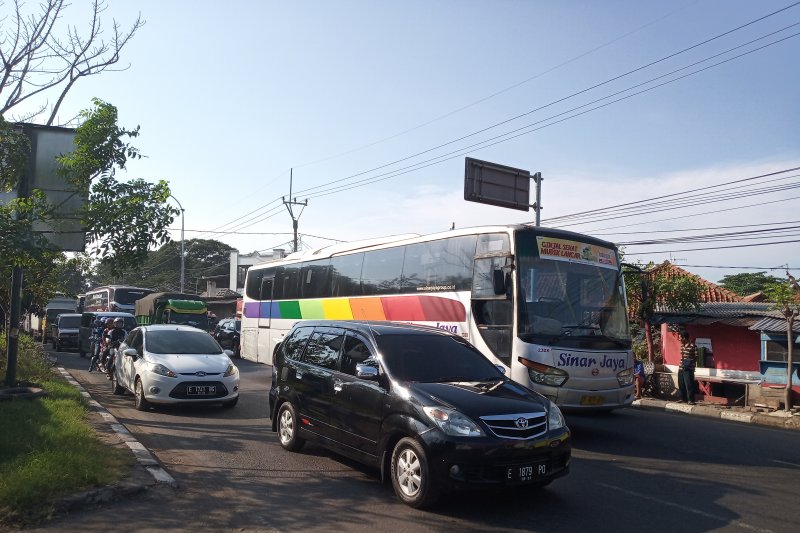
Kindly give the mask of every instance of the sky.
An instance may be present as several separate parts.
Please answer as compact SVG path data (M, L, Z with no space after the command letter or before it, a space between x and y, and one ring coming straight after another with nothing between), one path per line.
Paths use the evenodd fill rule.
M292 218L281 198L308 204L292 206L303 248L396 234L441 232L450 228L534 221L536 214L464 201L463 194L465 156L542 173L542 225L582 232L621 244L628 261L672 262L711 281L742 272L800 273L800 169L800 132L800 7L789 0L563 1L502 0L308 1L108 0L105 22L129 26L138 14L147 22L123 50L121 63L129 68L78 81L59 113L65 121L97 97L118 106L121 126L142 128L135 143L147 157L130 164L123 178L166 179L185 212L185 238L215 238L245 253L292 247ZM85 24L89 1L74 0L62 23ZM180 239L180 217L173 224L173 238Z

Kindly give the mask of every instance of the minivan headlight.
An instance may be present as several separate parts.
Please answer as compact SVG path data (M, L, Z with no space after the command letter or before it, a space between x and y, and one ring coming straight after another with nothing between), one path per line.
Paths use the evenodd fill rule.
M565 427L566 424L563 415L557 405L551 401L549 401L548 420L548 427L551 431Z
M469 418L457 411L449 408L436 406L432 407L422 407L425 413L445 434L453 436L466 436L470 437L483 436L483 431Z

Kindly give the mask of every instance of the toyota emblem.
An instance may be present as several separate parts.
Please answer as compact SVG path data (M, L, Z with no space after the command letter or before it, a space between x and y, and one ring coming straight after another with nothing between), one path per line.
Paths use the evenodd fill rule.
M203 377L207 375L206 372L202 371L197 371L195 375L199 377Z
M520 429L524 429L528 427L528 419L524 417L520 417L515 420L515 425Z

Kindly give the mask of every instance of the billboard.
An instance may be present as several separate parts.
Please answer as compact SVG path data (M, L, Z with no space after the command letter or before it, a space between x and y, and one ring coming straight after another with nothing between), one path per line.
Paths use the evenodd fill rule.
M22 191L26 195L36 188L45 194L47 201L53 208L53 218L48 222L34 221L34 231L43 233L49 241L64 251L82 252L85 248L85 232L80 219L80 212L86 201L85 196L69 185L58 173L57 157L74 151L74 129L23 123L18 125L18 129L29 137L31 145L31 151ZM0 203L5 202L17 197L21 191L16 189L8 193L0 193Z
M530 189L531 175L529 171L470 158L465 159L464 200L520 210L528 212L531 206L529 197Z

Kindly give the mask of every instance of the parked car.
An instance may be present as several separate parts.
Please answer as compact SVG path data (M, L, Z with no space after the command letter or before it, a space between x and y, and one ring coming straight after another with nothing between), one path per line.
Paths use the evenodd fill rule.
M51 336L53 349L60 352L67 348L78 350L79 346L79 329L81 321L81 314L75 313L65 313L57 315L52 326Z
M91 311L82 313L79 331L79 346L78 348L80 357L85 357L87 353L91 353L92 349L92 335L95 321L99 319L103 323L109 318L113 319L119 317L123 318L124 324L122 328L129 332L133 330L137 325L135 316L131 313L125 312L95 311Z
M234 318L226 318L219 321L215 327L212 334L222 347L233 351L235 357L240 357L240 342L241 320Z
M543 486L568 473L571 453L570 432L558 407L543 396L512 381L462 337L431 327L390 323L347 321L298 321L275 352L269 401L272 426L285 450L298 451L307 439L317 441L348 457L380 469L382 475L389 475L398 499L415 508L434 504L440 492L459 488L519 485Z
M152 404L205 403L221 403L225 407L234 407L238 401L240 378L238 369L230 359L232 352L221 347L209 333L190 326L159 324L138 327L132 330L116 352L111 382L114 394L123 394L126 390L134 393L136 409L148 410Z

